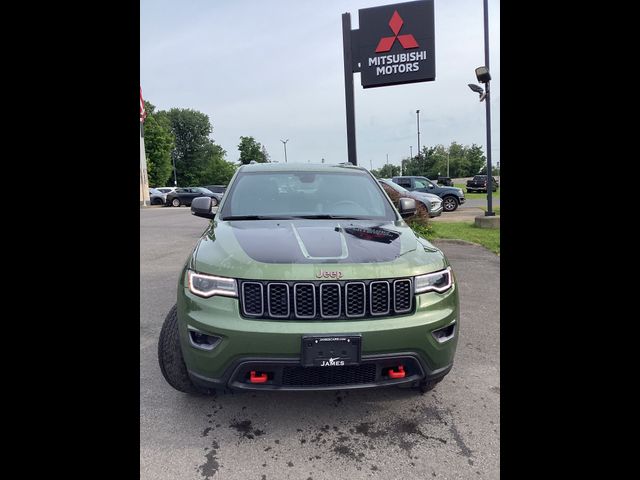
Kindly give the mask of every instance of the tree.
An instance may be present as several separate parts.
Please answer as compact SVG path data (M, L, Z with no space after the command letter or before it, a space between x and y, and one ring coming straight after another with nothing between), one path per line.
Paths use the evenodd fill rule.
M484 167L486 173L486 158L481 147L475 144L474 144L466 151L466 156L469 167L469 169L466 176L471 176L476 174Z
M459 144L454 141L447 147L440 145L430 147L424 146L419 157L417 156L410 159L403 159L404 171L404 175L419 176L423 176L432 179L437 179L437 177L446 175L447 169L447 162L449 162L449 177L459 177L472 176L478 173L479 169L485 164L486 160L481 147L474 144L470 147Z
M156 187L167 185L171 177L172 169L171 153L175 145L174 137L171 131L169 123L165 116L155 114L155 106L145 100L145 108L147 112L147 116L144 125L144 137L145 151L147 159L147 168L149 185Z
M251 136L240 136L240 143L237 148L240 152L240 160L241 164L248 164L253 160L259 163L267 163L269 160L269 155L267 152L265 147L258 142Z
M171 130L175 138L175 147L172 153L177 173L178 186L200 185L204 169L204 165L214 151L210 148L215 145L209 138L212 128L209 118L206 114L192 109L171 108L166 114L171 126Z
M212 143L203 149L202 167L197 184L202 185L227 185L235 172L237 166L225 160L226 152L221 146Z
M377 178L391 178L395 176L399 176L401 174L401 170L400 166L389 164L385 164L382 168L378 169L371 170L371 173Z

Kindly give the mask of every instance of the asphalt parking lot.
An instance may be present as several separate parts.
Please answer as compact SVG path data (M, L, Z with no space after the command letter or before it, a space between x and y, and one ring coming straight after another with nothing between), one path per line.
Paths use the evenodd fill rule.
M140 479L284 479L315 480L440 478L445 479L499 479L500 407L499 282L500 258L480 246L445 243L438 244L453 264L460 289L461 305L460 339L453 370L434 390L423 395L413 391L393 388L356 391L318 392L267 392L228 394L211 397L191 397L174 390L163 380L157 361L157 341L164 317L175 302L178 274L192 247L206 226L209 220L192 216L187 208L144 208L140 213Z

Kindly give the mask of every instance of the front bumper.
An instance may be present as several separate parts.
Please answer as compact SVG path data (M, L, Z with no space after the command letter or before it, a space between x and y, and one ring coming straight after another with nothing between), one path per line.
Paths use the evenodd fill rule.
M402 316L379 318L316 321L247 319L240 315L238 298L215 296L207 299L195 296L186 289L179 287L177 307L181 342L184 360L193 381L203 386L234 389L313 390L363 388L415 382L443 377L451 369L458 339L459 317L459 303L456 284L444 294L432 292L415 295L416 308L414 313ZM329 335L333 334L358 334L362 336L361 368L350 372L347 367L301 367L301 335ZM189 341L188 327L222 338L213 350L207 351L196 348ZM441 344L431 332L455 324L455 335ZM270 372L268 382L261 384L251 384L248 379L249 370ZM403 364L408 374L402 379L391 379L386 374L388 368ZM324 374L313 370L318 368L333 369L348 376L337 383ZM305 380L316 375L327 381ZM358 381L349 381L351 373ZM295 382L289 379L305 377Z
M431 209L429 212L429 216L433 218L441 215L443 211L443 209L442 202L439 207L434 209Z

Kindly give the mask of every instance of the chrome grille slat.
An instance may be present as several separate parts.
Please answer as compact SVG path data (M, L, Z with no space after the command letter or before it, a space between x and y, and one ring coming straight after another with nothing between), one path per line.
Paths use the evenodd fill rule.
M288 318L290 315L290 302L289 287L287 283L273 282L268 284L267 289L267 310L270 316L274 318ZM284 299L281 295L286 292L286 302L283 302ZM278 313L280 312L287 312L285 313Z
M320 316L323 318L339 318L342 311L342 286L338 283L322 283L320 286ZM336 295L337 292L337 302L330 302ZM325 307L325 299L330 304ZM329 312L325 311L329 309Z
M391 299L390 286L388 281L374 281L369 284L369 302L370 312L372 316L387 315L390 311Z
M366 313L366 285L362 282L348 282L345 286L345 312L347 317L352 318L364 317ZM363 293L358 293L359 289ZM352 298L350 302L350 294ZM363 306L360 308L360 303Z
M264 313L264 296L262 283L257 282L242 282L242 294L243 300L242 305L243 313L248 316L262 316ZM259 287L259 295L260 299L258 303L257 297L258 288L255 287ZM258 306L260 307L258 311Z
M410 277L400 279L384 279L353 281L342 280L336 281L273 281L241 280L241 292L240 299L242 315L249 318L260 318L286 320L356 319L363 318L381 318L387 316L402 315L412 311L415 307L413 299L413 281Z
M411 280L407 279L401 279L399 280L394 280L393 284L394 298L394 302L393 306L396 313L405 313L411 311L412 307L413 293Z
M296 283L294 286L294 313L296 318L315 318L316 314L316 304L315 285L311 283ZM303 311L309 311L309 302L308 295L306 298L304 293L300 292L305 290L309 293L309 288L311 292L312 306L310 314L304 314Z

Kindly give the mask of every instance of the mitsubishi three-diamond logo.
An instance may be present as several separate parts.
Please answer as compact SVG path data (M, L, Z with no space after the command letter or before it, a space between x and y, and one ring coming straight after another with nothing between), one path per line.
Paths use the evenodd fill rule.
M359 30L354 38L357 48L354 52L357 67L361 77L361 81L364 88L435 80L435 49L434 0L405 1L401 3L363 9L359 9Z
M415 48L419 46L416 40L412 34L407 34L399 35L399 34L404 22L397 10L395 10L389 22L389 26L393 32L395 36L381 38L375 51L377 53L381 53L388 52L392 47L396 39L398 40L404 49Z

